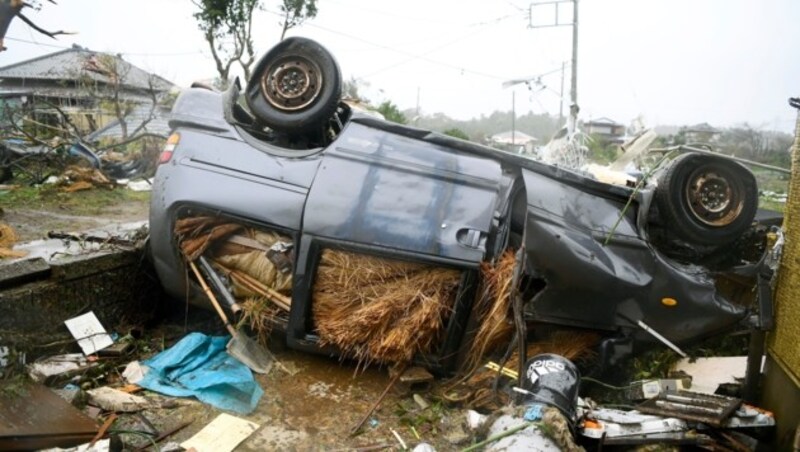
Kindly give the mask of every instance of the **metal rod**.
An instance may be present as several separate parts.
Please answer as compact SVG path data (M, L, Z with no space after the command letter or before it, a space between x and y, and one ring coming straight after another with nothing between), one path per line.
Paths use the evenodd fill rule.
M639 320L637 323L640 327L667 346L684 358L689 356L679 348L673 343L647 325L643 321Z

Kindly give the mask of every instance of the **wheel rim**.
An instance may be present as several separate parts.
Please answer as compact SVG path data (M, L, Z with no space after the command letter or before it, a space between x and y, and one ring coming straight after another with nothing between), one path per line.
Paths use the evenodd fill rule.
M686 188L686 198L690 212L697 220L709 226L722 227L731 224L740 214L744 206L743 197L743 190L740 184L726 172L717 169L713 170L702 168L694 171L688 180Z
M300 56L292 56L279 59L265 73L262 79L262 92L266 100L277 109L285 111L295 111L308 107L318 98L322 87L322 75L319 66L312 61Z

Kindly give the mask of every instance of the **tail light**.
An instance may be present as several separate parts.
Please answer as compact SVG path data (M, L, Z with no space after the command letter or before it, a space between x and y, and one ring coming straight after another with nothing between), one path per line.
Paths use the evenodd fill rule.
M174 133L169 136L163 149L159 157L158 164L163 164L169 162L175 149L178 144L180 140L180 134Z

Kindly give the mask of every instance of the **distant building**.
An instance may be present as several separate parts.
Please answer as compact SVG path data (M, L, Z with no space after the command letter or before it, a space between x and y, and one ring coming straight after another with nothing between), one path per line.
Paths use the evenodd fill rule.
M6 125L24 126L35 133L54 135L56 130L71 130L75 128L83 134L88 134L118 119L114 105L120 106L123 115L137 110L138 105L153 105L153 99L160 99L176 86L167 80L138 68L117 55L95 52L75 45L67 49L9 65L0 68L0 117ZM109 100L118 99L110 105Z
M624 142L626 130L626 126L616 122L608 118L603 117L588 121L583 123L583 129L586 134L607 142L618 143Z
M718 129L713 127L707 123L702 123L682 128L681 130L684 134L686 143L710 143L715 141L716 137L720 135L721 131Z
M491 146L517 153L532 153L538 140L534 137L519 131L507 131L490 136L489 141Z

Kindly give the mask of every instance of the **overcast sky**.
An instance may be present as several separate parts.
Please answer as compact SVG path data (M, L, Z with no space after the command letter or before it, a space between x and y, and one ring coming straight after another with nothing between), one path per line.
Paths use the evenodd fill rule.
M787 104L787 97L800 95L800 0L579 0L578 100L583 119L607 117L626 124L641 114L648 125L709 123L721 127L746 122L760 128L792 132L796 115ZM404 109L419 106L424 115L439 111L462 120L511 108L513 90L516 94L516 111L558 114L562 62L571 60L571 27L529 29L529 2L521 0L318 0L319 16L289 34L315 38L335 54L346 78L355 77L365 83L367 97L374 101L391 100ZM212 78L215 74L214 63L192 16L195 8L190 0L62 0L28 16L45 28L75 30L78 34L53 40L37 34L18 19L11 26L5 43L9 50L0 54L0 66L48 53L76 43L94 50L121 53L131 62L186 87L192 80ZM266 10L258 13L254 21L256 47L264 53L280 36L277 0L265 0ZM540 75L543 86L502 88L503 81ZM533 23L544 24L554 19L553 6L534 6ZM565 3L558 12L562 22L571 19L572 7ZM569 96L569 70L567 66L564 95Z

